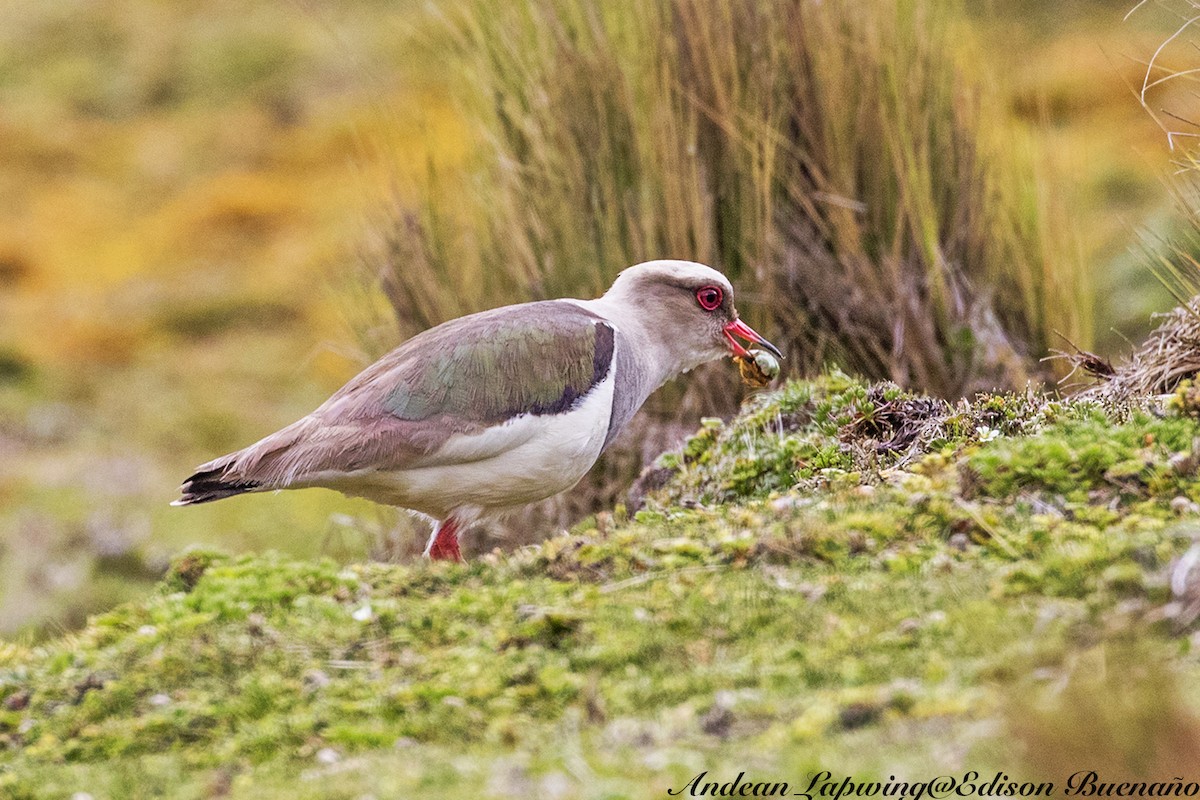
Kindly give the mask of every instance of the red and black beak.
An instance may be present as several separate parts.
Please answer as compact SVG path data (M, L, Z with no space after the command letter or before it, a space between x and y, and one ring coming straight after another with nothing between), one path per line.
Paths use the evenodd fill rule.
M735 319L724 326L724 334L735 356L742 357L749 357L749 352L742 344L738 342L738 338L761 346L779 358L783 358L783 354L775 346L739 319Z

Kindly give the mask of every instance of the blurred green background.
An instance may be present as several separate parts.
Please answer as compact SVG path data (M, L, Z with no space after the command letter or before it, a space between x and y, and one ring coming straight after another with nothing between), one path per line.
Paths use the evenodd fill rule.
M174 553L191 544L353 559L388 551L396 517L385 510L320 491L268 495L186 510L167 506L192 466L258 438L310 410L389 342L379 295L364 282L361 256L395 203L415 202L434 175L456 175L480 145L462 99L473 76L454 67L439 32L455 2L150 0L11 1L0 6L0 635L38 636L78 625L86 615L144 591ZM1124 20L1129 3L1073 1L967 4L964 48L997 111L1039 168L1050 221L1068 236L1070 254L1097 290L1078 299L1091 326L1080 342L1106 355L1120 354L1173 302L1146 268L1137 245L1142 232L1167 236L1178 222L1163 182L1172 169L1165 137L1135 99L1146 61L1179 21L1158 7Z

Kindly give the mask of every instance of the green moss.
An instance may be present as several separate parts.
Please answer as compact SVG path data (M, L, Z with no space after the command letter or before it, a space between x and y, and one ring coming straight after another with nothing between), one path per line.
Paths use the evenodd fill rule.
M1168 466L1174 454L1189 451L1200 428L1185 414L1164 418L1123 409L1111 416L1093 402L1051 400L1031 394L984 395L954 406L908 393L889 383L869 386L835 371L815 382L789 384L778 392L757 396L737 419L727 425L707 424L683 446L681 454L669 453L658 464L678 473L657 498L664 504L733 502L797 488L812 488L854 472L862 483L876 483L897 468L920 473L923 459L949 459L971 478L971 489L997 499L1035 491L1067 495L1073 500L1085 501L1090 491L1109 491L1127 497L1169 497L1185 492L1190 484Z
M1097 415L1054 423L1032 436L1002 441L972 456L968 464L978 474L984 493L997 497L1010 496L1022 490L1037 490L1065 495L1083 501L1089 492L1100 490L1131 496L1172 496L1184 490L1184 482L1171 474L1167 465L1168 459L1177 452L1190 451L1193 439L1200 431L1195 422L1182 418L1160 419L1138 412L1128 421L1120 424Z
M616 524L590 522L541 546L468 564L356 565L195 552L179 557L154 595L96 618L79 634L32 649L0 645L0 791L15 797L59 797L85 785L98 796L204 796L220 784L234 797L463 796L496 786L497 774L551 780L586 766L616 796L657 797L695 775L690 763L734 770L754 753L782 776L814 765L861 771L897 764L945 766L917 755L961 727L989 720L987 751L1006 767L1005 698L1032 691L1046 672L1058 674L1108 641L1140 641L1144 658L1169 659L1179 650L1160 623L1169 597L1163 571L1191 540L1173 534L1175 493L1199 496L1194 478L1166 463L1192 442L1194 421L1132 414L1119 423L1088 407L996 396L954 408L885 386L868 387L836 374L759 398L732 423L708 423L678 461L680 472L649 509ZM671 498L704 497L705 504L683 509ZM689 753L680 761L657 756L665 747Z

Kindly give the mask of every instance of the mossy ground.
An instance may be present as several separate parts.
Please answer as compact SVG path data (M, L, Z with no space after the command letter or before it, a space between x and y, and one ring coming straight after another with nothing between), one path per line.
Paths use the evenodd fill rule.
M867 776L995 769L1061 782L1074 752L1100 753L1115 773L1146 771L1170 753L1200 753L1192 711L1200 697L1200 678L1187 624L1187 574L1178 597L1170 589L1172 562L1191 545L1200 493L1191 449L1200 426L1191 418L1019 397L991 397L955 407L833 375L762 396L730 425L709 424L680 452L664 459L670 480L631 518L604 515L542 545L466 564L358 565L197 552L181 557L153 597L95 618L82 632L33 648L0 645L0 795L13 798L62 797L84 789L96 797L661 797L702 770L727 781L740 771L795 783L817 768Z
M394 190L422 187L431 171L442 180L474 150L452 98L460 79L431 35L441 2L335 2L100 0L88 3L0 3L0 209L0 636L48 635L81 626L87 616L146 593L173 552L193 542L240 552L279 549L301 560L323 553L345 561L394 546L371 535L350 536L332 518L378 519L366 507L320 491L183 510L166 508L181 478L197 464L254 441L311 410L370 359L354 351L343 312L357 328L372 319L361 291L321 291L327 281L343 287L354 252L379 229L378 204ZM1153 325L1149 315L1175 304L1128 245L1135 228L1169 236L1175 225L1157 176L1174 168L1160 131L1128 91L1141 82L1146 60L1178 23L1170 11L1148 4L1129 19L1094 0L972 4L981 65L996 75L1003 106L1028 124L1067 180L1057 180L1082 256L1104 285L1097 332L1114 331L1097 353L1122 352Z

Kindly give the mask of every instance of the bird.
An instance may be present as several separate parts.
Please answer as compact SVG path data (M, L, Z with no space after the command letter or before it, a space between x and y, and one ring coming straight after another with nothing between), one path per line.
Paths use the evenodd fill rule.
M187 506L255 492L320 487L421 513L434 521L423 555L430 559L462 561L459 537L464 528L482 519L558 494L576 485L653 392L670 379L723 356L750 357L744 341L783 357L778 349L739 318L730 281L720 272L697 262L656 259L625 268L600 298L541 300L496 308L453 319L417 334L359 373L310 414L249 446L202 464L183 483L174 505Z

